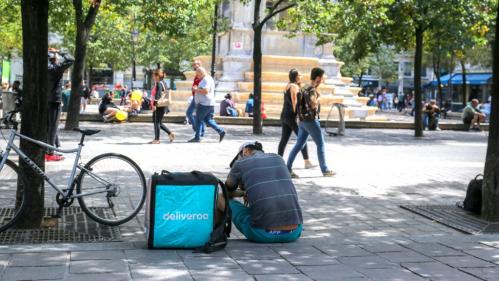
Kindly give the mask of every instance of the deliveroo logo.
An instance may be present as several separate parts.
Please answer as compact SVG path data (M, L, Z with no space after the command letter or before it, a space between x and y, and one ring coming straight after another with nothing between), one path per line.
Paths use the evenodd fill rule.
M181 213L179 212L171 213L167 212L162 218L166 221L199 221L208 220L209 218L209 214L205 213Z

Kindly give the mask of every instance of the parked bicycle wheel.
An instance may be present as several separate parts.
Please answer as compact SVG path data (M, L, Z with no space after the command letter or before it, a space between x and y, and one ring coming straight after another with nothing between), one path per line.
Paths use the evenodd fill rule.
M133 161L124 155L108 153L97 156L85 165L85 169L81 171L77 181L77 194L81 196L77 198L82 209L89 217L98 222L107 225L114 226L122 224L133 218L141 209L144 203L146 195L146 181L143 173L139 166Z
M340 104L334 103L331 107L326 120L325 123L325 130L328 135L333 136L343 136L345 132L344 108L344 106Z
M24 188L27 186L25 178L19 168L14 162L7 160L0 173L0 232L1 232L13 226L22 215L27 206L27 195Z

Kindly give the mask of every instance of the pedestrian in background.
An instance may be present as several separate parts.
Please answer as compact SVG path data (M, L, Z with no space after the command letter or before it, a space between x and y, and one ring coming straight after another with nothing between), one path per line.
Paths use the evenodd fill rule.
M325 149L325 139L320 127L319 117L320 97L320 93L316 90L322 83L326 72L322 69L317 67L312 69L311 74L311 85L306 86L301 89L297 104L298 104L297 110L300 121L297 140L295 145L291 151L287 163L288 169L293 177L298 177L292 170L293 163L299 151L303 149L309 136L311 136L317 147L317 151L320 167L324 177L330 177L336 175L333 171L329 169L326 162Z
M198 87L201 81L198 77L199 76L195 75L192 86L192 98L186 112L186 116L188 121L191 125L194 132L196 132L196 128L197 126L196 122L197 118L193 117L196 109L195 96L195 91L194 89ZM192 69L196 72L198 68L202 66L201 61L197 59L195 59L192 64ZM200 123L201 132L200 137L204 136L205 129L205 125L203 122L201 125Z
M74 58L69 54L50 47L48 53L48 91L49 89L48 98L48 145L59 147L60 145L58 135L58 127L61 113L62 93L63 74L74 62ZM48 150L45 156L45 161L60 161L65 158L61 155L57 154L52 150Z
M278 148L278 155L283 156L287 144L293 132L298 135L297 113L296 110L297 104L298 94L300 90L302 80L302 76L300 72L296 69L291 69L289 73L289 82L284 93L284 99L283 108L281 114L281 122L282 132L281 137ZM314 166L309 159L308 150L306 143L301 151L305 164L305 168L308 169L313 168Z
M158 102L165 91L168 96L170 91L163 80L165 76L164 72L160 69L154 70L153 77L155 84L151 93L152 109L153 113L154 135L154 140L148 143L151 144L160 144L160 130L165 131L168 135L170 142L172 142L175 138L175 134L170 131L162 122L164 115L169 112L168 106L158 106Z
M219 143L224 139L226 132L214 121L215 103L215 83L212 77L207 74L206 70L202 67L198 67L196 71L196 75L200 81L199 86L194 86L193 89L195 93L196 113L196 130L195 137L188 142L200 142L201 138L202 126L203 122L208 126L212 127L219 135Z

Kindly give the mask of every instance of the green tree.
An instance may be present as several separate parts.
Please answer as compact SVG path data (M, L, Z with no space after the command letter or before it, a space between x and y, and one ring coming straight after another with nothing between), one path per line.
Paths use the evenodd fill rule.
M22 36L21 10L21 6L19 5L19 1L11 0L0 0L0 11L2 11L2 15L0 18L0 58L3 57L9 58L18 53L22 51L22 40L20 39Z
M499 139L499 98L497 95L499 91L499 29L496 28L495 33L495 39L493 45L493 85L492 92L496 94L492 96L492 104L490 122L490 128L489 133L488 146L484 171L484 178L482 198L482 216L489 221L499 221ZM499 5L496 10L496 27L499 26Z

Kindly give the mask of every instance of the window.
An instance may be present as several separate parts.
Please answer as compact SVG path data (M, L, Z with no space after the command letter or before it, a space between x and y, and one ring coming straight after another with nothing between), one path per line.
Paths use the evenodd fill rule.
M411 77L412 76L413 64L409 62L404 62L404 66L403 73L404 71L404 76L409 77Z

